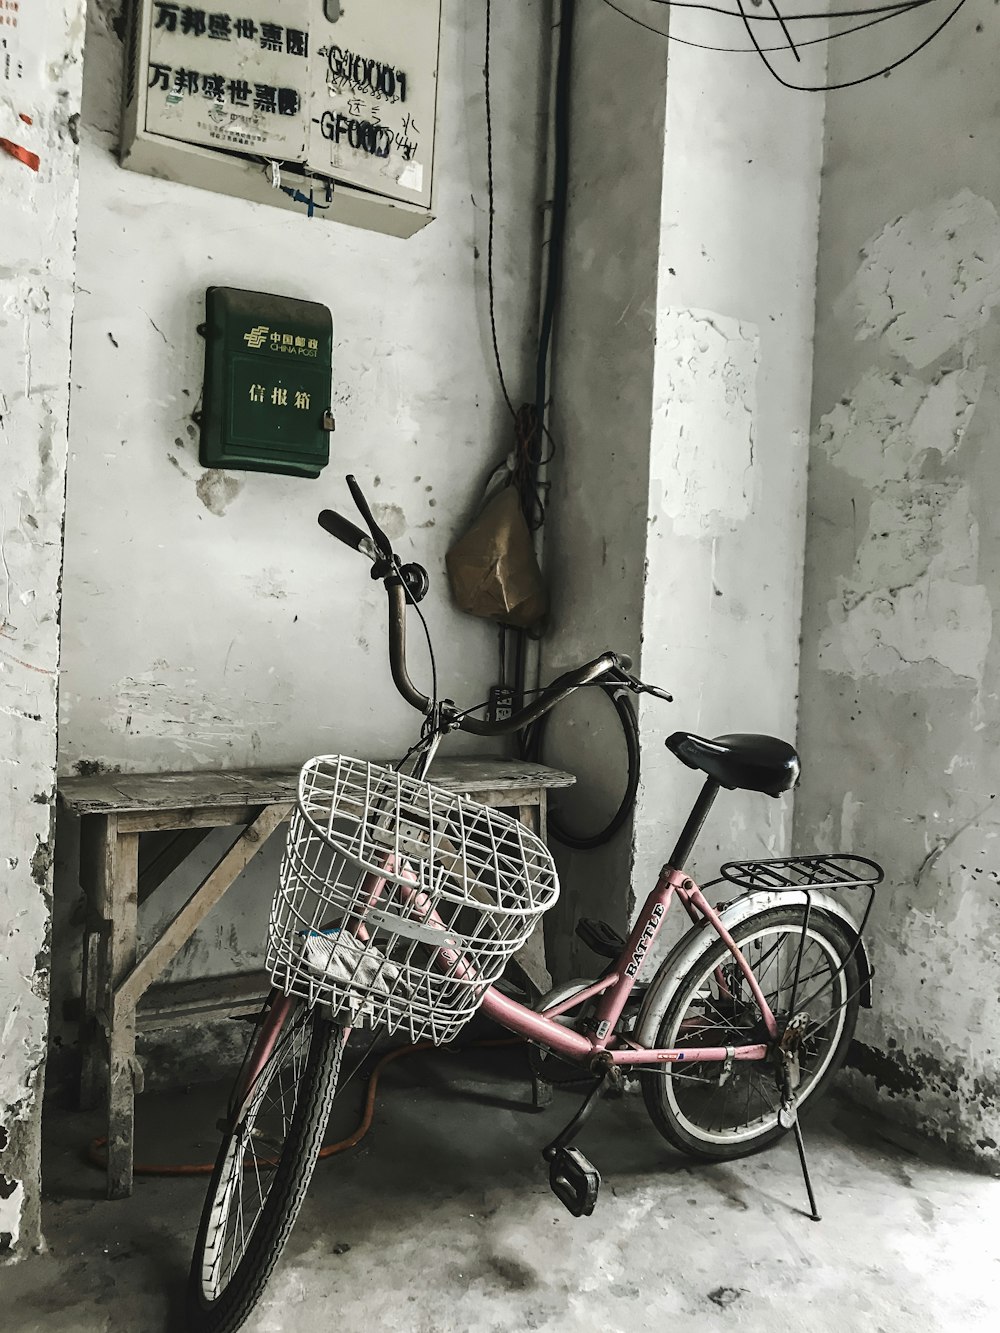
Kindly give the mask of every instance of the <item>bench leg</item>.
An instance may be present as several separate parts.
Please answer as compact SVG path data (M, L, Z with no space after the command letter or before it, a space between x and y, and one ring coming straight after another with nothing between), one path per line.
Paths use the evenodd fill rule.
M108 1076L108 1100L107 1195L109 1199L126 1198L132 1193L133 1179L135 1034L135 1011L130 1014L116 1013L109 1041Z
M87 816L82 822L80 849L80 883L85 896L85 915L82 944L81 1008L78 1032L78 1040L81 1062L79 1105L81 1110L91 1110L102 1101L105 1086L106 1047L101 1030L100 1013L106 1001L107 983L103 970L107 959L107 946L103 938L110 906L108 891L116 851L117 821L115 816Z
M81 1063L78 1105L81 1110L90 1110L98 1105L102 1097L104 1058L102 1036L99 1026L98 1015L101 993L99 958L101 943L101 934L92 905L88 903L88 919L84 929L80 1020L78 1027L78 1041Z
M133 1174L134 1077L136 1067L135 1046L135 1008L133 1003L116 1001L115 992L135 967L137 958L138 833L116 835L114 852L106 861L109 872L106 888L110 902L109 925L106 936L106 962L103 971L107 981L104 1010L107 1017L108 1163L107 1195L111 1199L126 1197L131 1193Z
M540 1111L546 1109L553 1103L553 1086L547 1079L532 1071L532 1101L533 1109Z
M544 995L552 988L552 979L546 964L544 937L541 920L539 921L531 935L514 956L514 963L537 996ZM544 822L544 810L541 804L518 806L518 817L520 822L533 832L537 833ZM544 802L544 792L540 792L540 802Z

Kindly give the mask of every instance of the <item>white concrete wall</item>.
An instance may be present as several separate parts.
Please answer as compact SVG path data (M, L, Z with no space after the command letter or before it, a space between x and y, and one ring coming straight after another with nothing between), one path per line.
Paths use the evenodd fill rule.
M65 772L82 760L143 770L294 762L323 749L389 755L412 736L417 719L390 687L381 588L369 581L366 568L316 528L320 507L351 508L342 475L355 472L403 555L427 561L434 589L426 611L439 640L442 690L461 700L483 697L495 674L494 634L450 609L442 561L508 439L490 354L485 297L485 137L482 94L483 6L446 3L442 47L435 221L408 242L300 217L121 171L115 160L121 44L108 25L115 6L98 4L92 11L85 82L80 232L80 298L76 318L66 588L66 649L60 761ZM318 483L249 473L207 477L198 465L193 411L201 393L204 347L196 332L209 284L265 289L328 303L335 318L335 417L330 466ZM535 218L545 58L539 0L516 8L498 5L495 41L499 323L512 386L524 390L536 305L531 237Z
M355 472L402 555L427 564L433 588L424 606L437 645L441 692L470 704L484 698L496 675L496 632L451 608L443 555L471 516L488 474L511 443L490 349L485 269L487 208L483 75L484 5L445 0L441 54L434 222L405 242L124 172L115 161L122 48L112 26L118 5L99 0L91 6L85 71L78 306L75 319L60 762L64 774L98 765L135 771L292 764L321 751L396 756L414 739L419 718L395 694L388 670L383 592L362 562L319 530L314 519L322 506L352 510L342 476ZM194 411L201 392L204 346L196 332L209 284L233 285L322 301L332 307L335 330L334 434L329 468L318 482L247 473L207 474L198 466ZM497 235L497 318L508 384L518 400L529 395L537 293L537 212L540 200L548 62L545 0L494 5L493 85ZM225 904L180 963L180 972L218 973L259 958L274 867L269 862L236 901ZM72 829L61 842L67 914L74 895ZM430 687L418 625L411 630L414 679ZM182 885L173 884L150 918L168 913ZM72 990L75 961L67 965L63 991Z
M927 51L887 79L828 99L817 313L813 451L805 592L801 743L806 769L795 822L799 845L838 844L879 857L889 872L872 921L877 1003L860 1030L858 1089L940 1136L996 1162L1000 1132L1000 1017L996 947L1000 853L997 819L1000 664L991 611L1000 593L1000 554L995 517L1000 491L995 455L1000 439L1000 324L1000 167L995 150L1000 119L994 91L999 38L992 4L973 0ZM899 51L891 23L872 32L870 58L874 64Z
M635 820L635 887L640 903L652 885L702 781L662 748L666 736L678 729L709 736L727 732L759 732L796 740L798 646L809 424L814 289L822 146L823 100L782 89L754 59L672 44L668 66L645 592L641 674L675 693L674 706L644 700L642 712L643 781ZM722 792L691 864L696 877L708 878L724 860L787 851L793 798ZM733 25L698 16L697 40L728 44ZM822 47L805 54L805 75L823 81ZM670 32L692 35L691 24L674 14Z
M73 299L77 166L74 114L78 111L83 18L80 0L40 0L21 9L18 29L3 28L7 50L0 49L0 135L39 155L39 173L0 151L0 460L3 479L0 491L0 713L3 723L0 793L0 1248L0 1260L39 1244L39 1114L47 1025L56 741L56 713L70 328Z

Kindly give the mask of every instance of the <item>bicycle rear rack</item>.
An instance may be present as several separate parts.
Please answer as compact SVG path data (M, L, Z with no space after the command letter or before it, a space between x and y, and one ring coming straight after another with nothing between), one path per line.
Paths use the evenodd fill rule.
M725 863L720 869L720 875L727 880L747 889L777 891L840 888L874 887L884 879L884 872L876 862L867 858L850 854L838 853Z

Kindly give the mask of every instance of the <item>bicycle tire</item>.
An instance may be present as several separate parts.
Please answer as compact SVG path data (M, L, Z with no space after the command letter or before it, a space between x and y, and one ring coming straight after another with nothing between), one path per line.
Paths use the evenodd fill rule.
M607 695L615 708L622 726L627 752L627 777L625 793L618 808L606 826L595 834L581 835L569 830L561 821L557 810L551 807L548 813L548 830L552 837L561 844L575 850L590 850L608 843L625 824L634 807L640 779L640 751L638 721L632 701L626 690L617 684L599 686ZM546 713L533 724L525 743L526 756L542 763L542 747L550 714Z
M769 1147L790 1131L777 1120L777 1114L762 1118L759 1130L729 1141L713 1140L707 1132L701 1132L681 1110L673 1081L676 1076L696 1080L695 1065L669 1066L671 1072L642 1070L640 1079L645 1105L655 1128L673 1147L705 1161L733 1161ZM860 976L855 946L836 919L815 911L809 917L809 937L818 939L828 950L831 963L835 960L840 974L831 970L831 979L837 977L837 998L844 1016L820 1068L809 1076L808 1084L797 1098L798 1105L818 1100L842 1064L855 1029L859 1006ZM715 936L664 1002L661 1018L655 1019L655 1047L670 1048L683 1044L676 1040L680 1026L713 969L732 960L725 943ZM755 915L732 930L733 938L741 945L762 932L788 926L791 945L804 919L804 909L798 906L780 906ZM764 1062L743 1065L743 1071L762 1070L761 1078L769 1077ZM716 1036L708 1037L708 1044L741 1044L734 1034L728 1042ZM807 998L800 987L798 1000ZM720 1069L719 1064L702 1068ZM707 1100L708 1092L699 1094Z
M242 1128L240 1123L225 1133L208 1190L193 1253L186 1298L188 1333L237 1333L259 1301L290 1236L317 1163L338 1081L345 1040L342 1028L313 1009L305 1019L311 1026L308 1055L298 1088L289 1128L266 1199L241 1257L225 1287L215 1299L206 1298L204 1272L207 1243L222 1179ZM268 1074L266 1064L257 1080L258 1087ZM260 1040L262 1029L258 1028L252 1041ZM268 1060L277 1059L277 1045ZM246 1101L254 1099L252 1089Z

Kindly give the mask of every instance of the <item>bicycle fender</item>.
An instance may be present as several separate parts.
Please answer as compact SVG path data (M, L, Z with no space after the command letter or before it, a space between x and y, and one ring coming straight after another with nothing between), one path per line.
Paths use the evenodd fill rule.
M679 982L718 938L711 925L705 921L688 929L660 965L643 999L633 1033L633 1039L643 1046L652 1046L663 1014ZM872 1008L872 984L873 970L866 945L852 916L834 895L818 890L811 890L808 895L812 911L832 918L844 928L856 950L861 980L860 1003L865 1008ZM743 895L727 904L720 912L721 921L729 931L753 916L778 906L807 904L807 893L794 890L776 892L757 890Z

